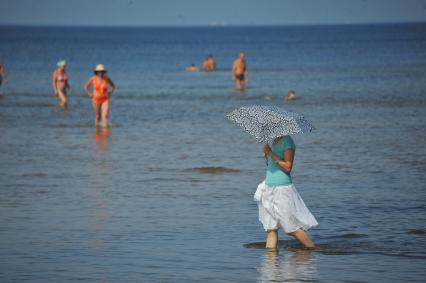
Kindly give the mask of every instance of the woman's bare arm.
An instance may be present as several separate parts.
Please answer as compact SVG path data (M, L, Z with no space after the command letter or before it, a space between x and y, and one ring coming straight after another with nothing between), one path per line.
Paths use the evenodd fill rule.
M69 90L71 89L68 78L66 81L66 83L65 87Z
M90 92L90 85L92 84L93 78L93 77L89 79L84 86L84 88L86 92L89 97L93 97L93 93Z
M0 74L3 78L5 83L8 83L8 78L7 73L3 64L2 66L0 63Z
M295 151L291 149L290 149L284 152L284 160L282 159L278 159L278 161L276 161L276 163L283 171L287 173L291 173L293 165L294 155L295 155Z
M52 74L51 80L52 82L52 86L55 96L57 93L56 82L57 74L57 70L55 70Z
M286 150L283 155L284 159L273 152L269 146L270 145L265 145L264 148L264 153L269 156L271 157L271 158L284 172L289 173L291 172L293 165L294 158L295 152L293 149Z
M114 91L115 91L116 87L113 81L108 77L107 80L110 85L111 85L111 89L109 93L109 96L111 96Z

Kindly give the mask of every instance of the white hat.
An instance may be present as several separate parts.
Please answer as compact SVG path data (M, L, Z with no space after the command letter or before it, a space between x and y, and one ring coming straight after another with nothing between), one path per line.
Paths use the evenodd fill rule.
M58 61L57 64L58 67L61 67L66 65L66 60L62 59Z
M107 70L103 64L100 64L96 65L96 66L94 70L96 72L107 72Z

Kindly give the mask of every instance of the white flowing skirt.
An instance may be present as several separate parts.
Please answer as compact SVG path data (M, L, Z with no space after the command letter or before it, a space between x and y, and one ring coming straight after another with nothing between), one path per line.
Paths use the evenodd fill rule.
M254 198L258 205L259 211L259 220L263 225L265 231L270 230L277 229L281 226L286 233L291 233L299 229L307 230L318 225L318 223L305 204L293 184L282 186L269 186L263 181L258 187L255 193Z

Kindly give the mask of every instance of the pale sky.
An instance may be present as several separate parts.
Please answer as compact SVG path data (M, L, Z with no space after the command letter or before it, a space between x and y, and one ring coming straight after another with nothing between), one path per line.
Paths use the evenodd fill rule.
M293 25L316 24L384 23L399 22L426 22L426 0L0 0L0 25L47 25L70 26L195 26L218 25Z

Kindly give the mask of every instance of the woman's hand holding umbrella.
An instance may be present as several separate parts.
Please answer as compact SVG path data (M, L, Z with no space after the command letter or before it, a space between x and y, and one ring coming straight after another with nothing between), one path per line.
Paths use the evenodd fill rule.
M264 151L265 156L270 156L272 153L272 151L269 145L270 144L265 144L263 148L263 153Z

